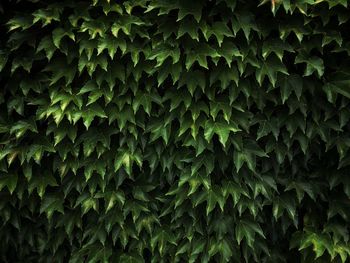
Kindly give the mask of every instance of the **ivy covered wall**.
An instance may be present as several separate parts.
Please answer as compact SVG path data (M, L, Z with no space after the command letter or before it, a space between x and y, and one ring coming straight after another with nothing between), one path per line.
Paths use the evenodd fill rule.
M196 262L349 262L350 250L349 234L350 218L350 122L350 42L349 25L350 11L347 0L88 0L73 1L7 0L0 3L0 262L119 262L123 263Z

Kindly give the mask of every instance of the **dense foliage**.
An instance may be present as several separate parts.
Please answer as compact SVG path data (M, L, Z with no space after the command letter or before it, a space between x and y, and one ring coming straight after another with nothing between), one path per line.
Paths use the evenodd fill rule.
M304 262L350 262L349 228L350 224L350 104L350 20L348 0L157 0L89 0L73 1L7 0L0 3L0 261L7 262Z

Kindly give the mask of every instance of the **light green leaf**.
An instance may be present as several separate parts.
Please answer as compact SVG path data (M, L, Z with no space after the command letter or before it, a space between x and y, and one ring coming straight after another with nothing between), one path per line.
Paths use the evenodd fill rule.
M225 146L229 136L230 132L237 132L242 130L235 124L231 122L231 123L224 122L217 120L218 121L207 120L205 124L204 133L205 139L209 142L212 138L214 134L217 134L222 145Z

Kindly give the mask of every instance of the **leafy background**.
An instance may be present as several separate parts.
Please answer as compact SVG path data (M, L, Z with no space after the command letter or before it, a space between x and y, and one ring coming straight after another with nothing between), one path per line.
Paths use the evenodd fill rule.
M9 0L0 2L0 255L2 262L305 262L349 262L350 167L350 126L349 9L347 0L156 0L101 0L69 1Z

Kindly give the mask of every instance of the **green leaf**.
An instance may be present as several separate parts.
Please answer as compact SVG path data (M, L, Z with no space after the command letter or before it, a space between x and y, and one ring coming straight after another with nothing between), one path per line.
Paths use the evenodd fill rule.
M261 62L260 66L261 67L256 70L256 74L255 75L258 82L261 87L261 85L266 75L274 88L277 80L277 76L278 72L288 75L289 75L285 66L281 61L274 57L269 57L269 58L262 62Z
M338 72L331 74L329 79L323 87L323 90L327 93L328 97L330 97L332 93L339 94L346 97L350 99L350 91L348 88L350 81L350 74L344 71L338 71Z
M202 154L201 156L197 158L195 163L191 166L191 176L195 175L201 167L205 167L206 169L206 175L208 175L212 173L214 169L214 157L211 155L204 155ZM209 184L205 185L208 186L209 186ZM208 180L206 179L204 180L206 181ZM201 179L203 180L205 179Z
M152 103L155 103L157 105L162 105L162 99L155 91L153 94L140 92L141 91L137 91L137 92L135 95L132 105L135 115L141 105L148 115L151 115Z
M178 47L169 45L159 45L153 49L149 55L148 59L152 60L156 59L157 62L156 67L157 67L161 66L168 57L171 57L172 59L172 64L176 64L180 59L180 51Z
M13 193L16 188L18 180L18 175L16 174L8 174L0 173L0 191L6 186L11 194Z
M156 246L157 245L160 255L164 255L165 250L168 242L174 245L177 245L176 238L174 234L167 230L163 229L164 230L159 230L152 235L151 244L152 250L154 250Z
M51 175L48 173L44 171L44 174L32 176L31 180L30 180L28 189L29 193L32 193L33 190L36 189L39 196L39 197L43 198L45 191L47 186L58 186L56 179Z
M7 54L2 50L0 50L0 72L2 71L5 66L7 62L8 58Z
M293 74L289 75L283 75L277 86L280 86L280 88L282 103L284 104L291 94L292 90L294 92L297 97L299 101L302 95L303 83L302 79L299 75Z
M196 61L197 61L200 66L204 68L208 69L208 66L207 57L209 57L213 59L221 57L220 56L220 54L213 48L207 44L202 43L198 43L200 44L195 45L193 49L189 50L186 53L186 69L189 70Z
M193 39L199 42L198 27L198 26L189 19L185 19L180 21L180 25L177 34L177 39L178 39L186 34L187 34Z
M199 24L202 14L202 7L201 3L196 1L192 1L180 0L179 3L178 9L179 9L177 21L178 21L182 20L185 16L190 15L192 15Z
M236 231L236 241L240 244L244 237L249 247L254 248L253 244L255 240L255 237L256 233L262 237L265 238L264 234L259 224L256 223L252 221L244 220L240 220L235 229Z
M250 34L252 30L257 31L258 31L254 16L252 13L245 11L240 11L242 12L237 12L232 19L232 28L235 36L241 29L243 32L245 37L249 42L250 38Z
M64 201L61 195L45 195L41 201L40 212L41 213L46 213L48 219L52 218L53 213L56 211L60 212L60 213L64 214L63 201Z
M222 211L224 211L224 204L225 204L221 189L217 187L215 187L213 188L208 190L207 193L207 204L206 215L208 216L212 211L215 207L218 203L221 210Z
M32 119L27 119L29 120L21 120L16 123L17 124L12 125L10 130L10 134L15 134L15 135L17 139L21 137L28 131L35 132L33 133L38 133L36 122Z
M234 132L235 133L242 130L237 126L237 125L231 122L231 123L224 122L217 120L218 121L207 120L205 124L204 131L204 135L206 140L209 142L211 141L214 134L217 134L222 145L225 146L229 136L230 132Z
M272 133L276 140L277 142L280 131L280 126L278 118L274 118L269 120L264 120L260 122L258 131L257 132L257 140Z
M201 88L203 92L204 92L206 84L205 76L203 72L198 70L190 72L188 72L184 73L179 81L178 85L178 89L179 88L186 85L186 86L192 97L197 87Z
M131 155L129 153L125 152L124 153L120 152L121 153L118 153L115 159L114 166L115 171L118 171L122 166L124 167L126 172L127 172L129 176L131 176L133 159Z
M113 59L116 53L118 48L120 49L123 55L125 54L126 50L126 42L124 39L118 38L104 37L106 38L99 38L98 42L97 51L97 55L99 55L105 50L107 50L108 54L109 55L111 59Z
M232 198L235 206L236 206L240 199L241 195L244 195L249 198L249 195L247 190L243 187L236 184L234 182L228 181L229 182L224 182L222 185L223 191L223 195L225 199L229 196L227 195L231 195Z
M122 254L120 257L118 262L122 263L126 262L124 263L144 263L144 259L140 256L138 255L134 255Z
M59 49L60 49L60 46L61 40L64 36L68 36L70 38L74 41L75 41L75 35L71 31L67 31L62 28L57 28L53 30L52 35L54 45Z
M268 41L264 41L264 42L262 46L262 55L265 60L271 53L275 53L276 55L279 59L282 63L282 61L284 54L285 51L292 52L294 52L293 48L287 43L283 41L280 39L269 39Z
M216 117L220 111L221 111L225 120L229 123L231 118L232 113L232 109L230 105L228 103L216 101L214 102L210 102L210 114L214 121L215 121Z
M57 49L54 43L53 42L52 37L46 36L40 40L40 41L36 51L38 53L43 50L44 50L46 54L46 58L50 61L53 56L53 55Z
M232 62L238 59L238 58L243 59L243 56L240 51L234 43L230 41L224 41L221 46L218 50L218 54L225 59L225 60L229 67L231 67ZM214 58L216 58L215 56Z
M212 26L212 27L210 31L216 38L220 48L222 44L224 37L233 37L233 33L232 32L226 24L222 22L215 22Z
M119 191L115 191L106 193L105 195L106 203L105 208L106 206L106 212L107 212L114 207L116 203L119 203L120 206L123 206L125 202L125 194L121 190Z
M107 116L104 111L98 104L94 103L82 111L82 116L86 129L88 129L95 117L102 118L107 118Z
M304 74L304 76L309 76L313 74L315 72L317 72L318 77L322 77L324 73L324 63L322 59L316 56L313 56L309 57L305 54L304 53L300 53L296 56L295 60L295 64L304 63L306 63L306 68Z

